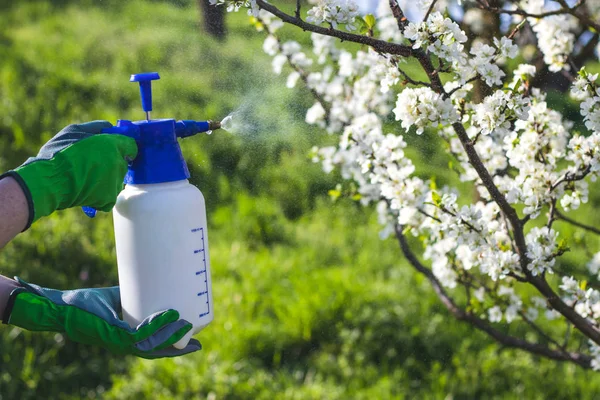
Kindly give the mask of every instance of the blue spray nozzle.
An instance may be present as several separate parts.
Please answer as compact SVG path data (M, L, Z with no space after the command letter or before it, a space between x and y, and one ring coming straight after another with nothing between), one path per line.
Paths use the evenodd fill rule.
M137 82L139 83L142 106L142 109L147 113L152 110L152 98L151 81L160 79L159 73L155 72L145 73L133 74L130 78L130 82Z
M207 132L215 128L211 127L212 121L202 121L186 120L182 120L176 122L175 128L176 136L182 138L192 136L198 133Z

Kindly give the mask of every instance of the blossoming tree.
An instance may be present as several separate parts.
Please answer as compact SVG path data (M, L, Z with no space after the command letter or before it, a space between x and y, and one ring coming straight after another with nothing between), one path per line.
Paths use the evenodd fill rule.
M600 229L568 215L585 203L600 171L600 83L580 65L593 54L600 30L600 0L463 0L453 4L440 0L418 0L424 20L409 21L397 0L382 0L375 15L360 15L354 0L313 0L306 14L298 0L289 12L263 0L217 0L232 12L246 6L265 35L264 51L273 57L273 70L279 75L285 63L292 67L286 83L291 88L301 81L313 95L316 103L306 112L306 122L323 128L340 139L337 146L314 149L314 158L328 172L338 168L344 180L351 181L362 204L376 206L383 229L380 236L395 235L409 264L426 277L444 306L459 320L465 321L504 345L560 361L570 361L586 368L600 369L600 253L594 238ZM437 187L433 178L424 176L405 152L407 135L422 135L422 141L438 136L459 180L472 188ZM568 79L571 96L579 103L585 129L579 133L559 110L552 109L546 100L547 90L539 74L550 72ZM312 47L308 52L297 42L280 40L278 30L287 23L311 33ZM570 265L563 260L565 252L581 252L582 265ZM353 51L341 41L362 44ZM422 71L417 80L415 66Z

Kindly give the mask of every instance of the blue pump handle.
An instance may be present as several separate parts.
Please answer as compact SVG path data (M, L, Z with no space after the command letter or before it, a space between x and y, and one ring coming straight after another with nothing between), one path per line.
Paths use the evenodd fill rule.
M151 72L147 73L134 74L130 76L130 82L137 82L139 83L142 106L142 109L146 112L152 111L152 98L151 81L160 79L159 73L155 72Z

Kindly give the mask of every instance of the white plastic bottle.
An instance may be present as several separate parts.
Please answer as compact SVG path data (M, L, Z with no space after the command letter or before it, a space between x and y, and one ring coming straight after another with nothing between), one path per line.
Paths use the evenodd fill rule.
M185 348L191 337L213 321L213 308L205 201L201 191L184 179L179 181L151 184L128 184L118 197L113 212L122 307L124 320L134 327L151 314L167 309L176 309L182 318L193 324L192 330L173 346L179 349Z
M138 150L135 158L130 161L124 180L125 188L119 195L113 213L121 300L124 320L134 328L152 314L169 309L177 310L181 317L194 326L174 347L184 349L192 336L210 323L214 316L208 244L206 211L204 198L200 190L188 182L190 174L178 143L178 139L220 128L220 124L209 121L162 119L150 119L152 104L151 81L160 79L158 72L131 75L130 81L139 83L143 110L148 119L140 121L119 120L116 126L103 129L101 133L125 135L134 139ZM83 207L86 214L93 217L96 211L88 207Z

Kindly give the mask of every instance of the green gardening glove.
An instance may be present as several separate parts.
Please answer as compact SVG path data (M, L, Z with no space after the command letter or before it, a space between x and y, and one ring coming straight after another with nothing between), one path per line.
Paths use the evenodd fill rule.
M29 206L29 220L26 229L41 217L49 215L55 211L77 206L88 206L104 211L110 211L114 205L117 197L123 186L123 179L127 171L128 162L137 156L137 146L134 139L123 135L109 134L101 134L102 129L113 127L108 121L95 121L76 125L70 125L62 130L41 148L37 156L29 159L21 166L1 176L0 179L9 176L13 177L20 185L27 198Z
M33 331L64 332L72 341L104 347L116 354L130 354L149 359L178 356L201 350L201 344L192 338L185 349L176 349L172 345L181 339L192 328L192 324L180 318L176 310L166 310L151 315L135 328L132 328L117 315L121 312L119 287L62 291L44 288L26 282L16 277L20 287L13 290L3 315L3 322Z

